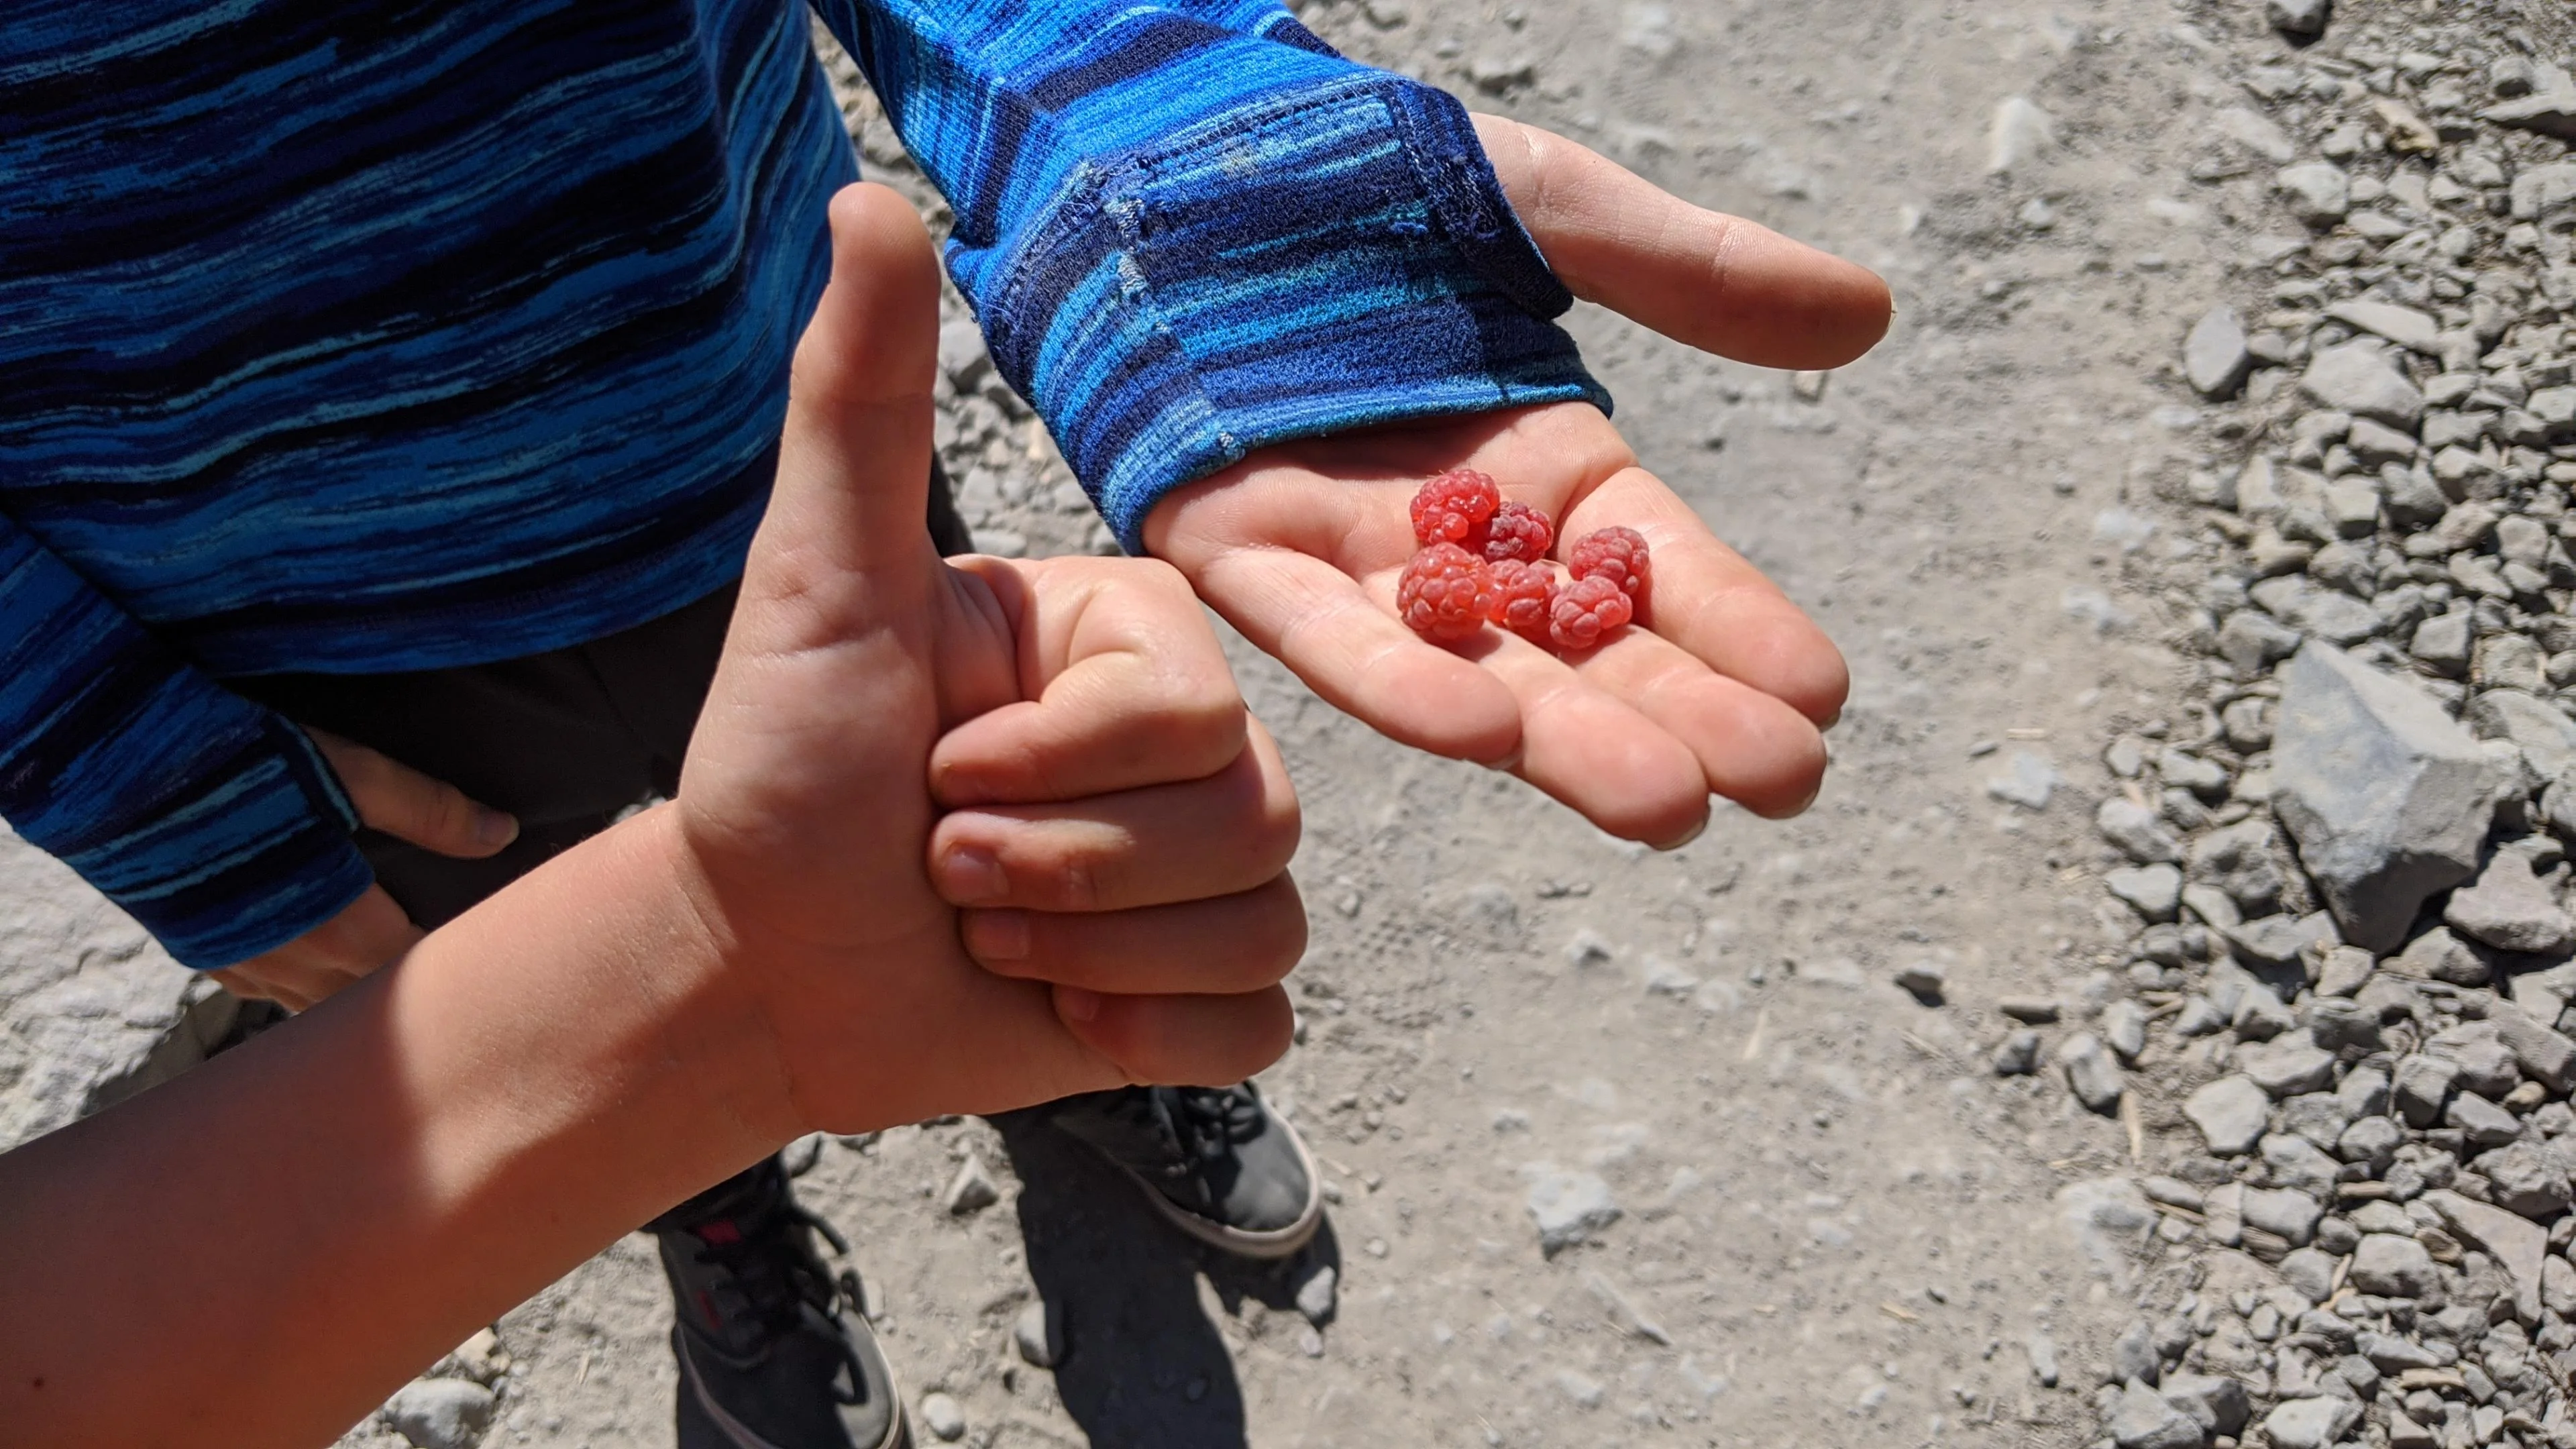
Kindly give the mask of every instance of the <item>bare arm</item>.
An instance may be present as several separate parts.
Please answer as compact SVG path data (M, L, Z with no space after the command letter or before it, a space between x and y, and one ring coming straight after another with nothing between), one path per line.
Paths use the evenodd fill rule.
M756 1159L794 1134L758 1007L728 980L678 885L665 809L568 854L299 1021L133 1102L0 1157L0 1238L12 1285L0 1337L0 1442L35 1445L326 1443L444 1349L670 1203Z
M280 1030L97 1117L0 1158L0 1445L322 1445L464 1335L637 1224L808 1130L858 1131L946 1112L989 1112L1135 1081L1234 1082L1278 1057L1292 1024L1280 980L1303 948L1302 913L1284 871L1296 810L1274 748L1246 720L1213 633L1177 573L1145 560L939 561L922 529L936 344L936 262L917 217L883 187L851 187L834 201L835 275L799 352L777 486L677 798L565 854ZM1065 904L1030 894L1070 863L1101 880L1172 877L1190 868L1186 892ZM989 853L1005 880L952 904L932 882L963 851ZM1006 970L983 970L961 942L961 922L1026 927ZM1059 786L1057 805L1019 806L1013 771L1033 769Z

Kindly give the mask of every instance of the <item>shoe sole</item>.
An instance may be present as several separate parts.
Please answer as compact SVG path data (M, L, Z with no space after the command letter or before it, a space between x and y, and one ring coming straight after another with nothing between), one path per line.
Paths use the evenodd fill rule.
M1264 1103L1264 1110L1288 1136L1309 1184L1308 1196L1297 1220L1286 1228L1261 1232L1239 1229L1194 1214L1172 1202L1147 1179L1103 1152L1100 1156L1133 1182L1167 1221L1196 1240L1238 1257L1262 1261L1285 1259L1302 1250L1315 1236L1323 1221L1322 1179L1319 1167L1301 1133Z
M783 1449L733 1418L708 1394L698 1369L685 1347L685 1337L676 1327L673 1331L673 1346L684 1376L684 1388L713 1425L740 1449ZM877 1445L865 1449L914 1449L902 1392L889 1362L887 1369L888 1392L893 1415L887 1436Z

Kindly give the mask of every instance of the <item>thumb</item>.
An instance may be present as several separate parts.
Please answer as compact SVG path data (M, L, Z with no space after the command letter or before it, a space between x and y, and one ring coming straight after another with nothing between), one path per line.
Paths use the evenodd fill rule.
M1860 357L1884 336L1893 314L1886 282L1865 268L1746 221L1695 207L1577 143L1516 121L1478 113L1471 118L1509 201L1544 256L1572 292L1690 346L1759 366L1788 369L1832 369Z
M744 600L778 627L823 635L758 641L786 649L817 643L877 620L900 601L920 598L938 561L925 526L931 454L939 307L938 263L927 232L909 204L887 187L858 183L839 192L830 203L832 275L795 353L775 489L747 569Z

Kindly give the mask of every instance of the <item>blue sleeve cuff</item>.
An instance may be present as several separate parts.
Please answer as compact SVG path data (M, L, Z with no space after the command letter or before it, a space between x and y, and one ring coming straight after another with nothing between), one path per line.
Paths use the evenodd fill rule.
M980 237L964 226L948 252L951 270L979 313L996 366L1051 426L1063 453L1126 549L1142 553L1142 520L1165 494L1272 444L1367 426L1562 401L1610 402L1555 319L1573 302L1509 207L1463 107L1445 92L1271 38L1233 37L1231 46L1271 50L1296 77L1120 154L1083 157L1023 220Z
M62 860L143 925L181 962L204 969L232 965L284 943L331 918L369 888L373 876L352 839L357 817L332 771L303 732L194 669L19 530L0 520L0 697L0 813L24 839Z

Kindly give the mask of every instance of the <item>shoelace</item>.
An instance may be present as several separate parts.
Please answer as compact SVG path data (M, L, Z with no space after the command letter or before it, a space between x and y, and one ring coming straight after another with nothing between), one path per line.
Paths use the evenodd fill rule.
M753 1357L764 1356L777 1341L810 1326L833 1341L848 1367L851 1391L835 1393L844 1402L859 1403L858 1388L865 1383L864 1367L846 1333L831 1321L836 1287L856 1304L860 1295L855 1273L844 1272L837 1284L823 1275L821 1263L793 1233L800 1226L816 1231L844 1256L851 1250L848 1243L828 1222L790 1200L776 1208L777 1221L758 1233L745 1233L732 1243L697 1242L694 1251L700 1261L725 1270L744 1301L747 1321L755 1328L747 1345Z
M1207 1162L1226 1157L1234 1145L1252 1140L1262 1129L1263 1115L1260 1103L1250 1092L1240 1089L1176 1088L1173 1128L1185 1152Z

